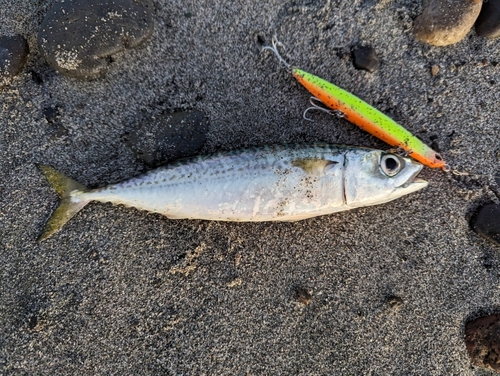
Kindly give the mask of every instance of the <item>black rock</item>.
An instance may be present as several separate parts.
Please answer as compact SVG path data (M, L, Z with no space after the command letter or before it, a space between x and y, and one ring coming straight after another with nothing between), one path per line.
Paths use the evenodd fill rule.
M189 156L195 154L204 144L206 140L206 134L208 130L208 121L206 117L202 112L196 111L188 111L169 114L164 114L148 119L143 119L140 124L131 132L125 136L126 143L136 155L140 159L149 166L155 167L167 161Z
M19 35L13 36L0 36L0 88L10 82L11 78L19 74L22 70L29 54L29 47L25 38Z
M45 107L43 110L44 117L45 117L48 123L54 123L59 119L60 115L60 111L59 107L55 106L57 107L49 106L51 107Z
M479 367L500 372L500 315L495 314L479 318L466 324L465 329L465 344L470 357L473 364Z
M475 232L484 237L500 245L500 205L496 204L486 204L479 208L475 215L472 218L470 223L471 227Z
M438 142L434 141L433 141L430 146L431 148L432 149L437 152L440 153L441 151L440 147Z
M28 326L30 330L34 330L38 323L38 321L37 316L35 315L31 315L28 321Z
M372 73L379 67L379 60L375 50L373 47L365 46L355 46L352 51L353 63L355 68L361 70L365 70Z
M476 33L480 36L490 38L496 38L500 36L500 0L490 0L483 4L481 11L477 20L475 24Z
M55 69L65 75L81 79L91 79L103 76L113 60L113 56L124 50L138 46L151 36L153 29L153 5L151 0L66 0L55 4L49 11L43 21L38 36L38 46L45 59Z

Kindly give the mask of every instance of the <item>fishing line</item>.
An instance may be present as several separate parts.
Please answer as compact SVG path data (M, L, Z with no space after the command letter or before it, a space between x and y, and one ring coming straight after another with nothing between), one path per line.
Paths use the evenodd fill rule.
M456 176L466 177L467 176L474 177L472 176L481 177L486 177L495 179L500 178L500 175L484 174L471 173L469 172L464 171L460 171L457 169L455 169L448 165L446 165L443 169L444 172L450 173Z

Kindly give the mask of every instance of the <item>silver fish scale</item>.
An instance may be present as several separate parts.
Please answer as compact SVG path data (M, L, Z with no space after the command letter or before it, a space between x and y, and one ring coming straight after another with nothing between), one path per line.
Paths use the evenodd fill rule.
M90 190L47 165L39 166L51 185L61 197L61 202L48 221L39 239L44 240L51 236L91 201L110 202L162 214L170 218L183 218L230 221L294 221L360 207L385 203L426 187L428 182L415 178L424 166L408 158L378 150L363 148L315 143L307 145L280 145L246 149L230 152L221 152L210 156L189 158L157 169L123 182L94 190Z
M188 158L148 172L132 179L88 192L73 192L73 200L91 200L125 205L163 214L170 218L191 218L217 220L244 221L297 220L347 209L344 204L343 172L344 154L348 147L318 143L306 145L278 145L244 149L236 152L220 152L209 156Z

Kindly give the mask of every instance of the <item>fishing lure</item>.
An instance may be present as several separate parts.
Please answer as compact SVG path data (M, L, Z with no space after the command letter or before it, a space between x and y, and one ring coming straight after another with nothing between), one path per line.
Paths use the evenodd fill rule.
M340 112L342 117L390 145L396 148L401 148L411 157L425 165L432 168L440 168L448 172L449 168L440 154L435 151L391 118L351 93L319 77L295 67L291 67L280 55L278 51L278 46L284 46L273 37L272 46L263 47L272 51L278 58L280 62L290 69L293 76L317 99L336 112Z

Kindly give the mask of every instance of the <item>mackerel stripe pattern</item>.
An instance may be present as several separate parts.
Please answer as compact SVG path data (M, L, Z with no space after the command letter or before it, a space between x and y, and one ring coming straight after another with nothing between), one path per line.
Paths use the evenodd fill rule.
M58 230L91 201L109 202L161 214L173 219L197 219L246 222L265 221L294 221L370 205L388 202L407 194L426 187L427 183L416 178L423 165L408 158L372 149L319 143L303 145L281 145L250 148L232 152L221 152L209 156L188 158L150 171L122 182L91 190L49 166L43 165L39 166L49 182L61 198L60 204L48 221L40 240L45 240Z

